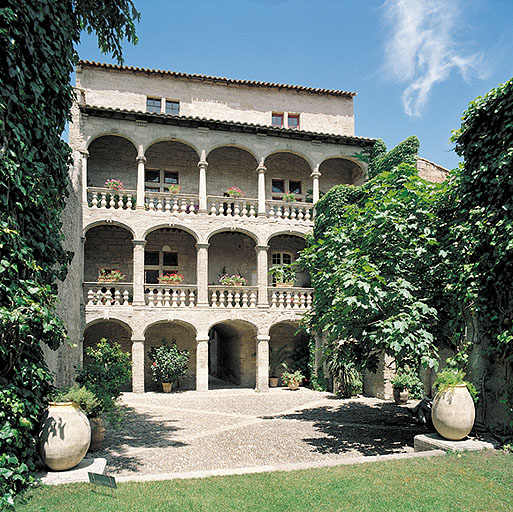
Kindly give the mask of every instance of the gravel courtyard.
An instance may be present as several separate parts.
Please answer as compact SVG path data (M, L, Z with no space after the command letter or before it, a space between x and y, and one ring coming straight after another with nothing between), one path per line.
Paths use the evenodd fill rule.
M114 475L141 475L223 469L289 463L315 462L346 457L413 452L413 436L426 430L412 419L406 406L398 406L391 402L370 398L340 399L329 393L323 393L301 388L296 392L283 388L276 388L267 393L258 393L249 389L214 390L204 393L190 391L170 394L156 393L135 394L126 392L121 400L128 414L119 430L108 429L103 450L94 456L107 458L107 473Z

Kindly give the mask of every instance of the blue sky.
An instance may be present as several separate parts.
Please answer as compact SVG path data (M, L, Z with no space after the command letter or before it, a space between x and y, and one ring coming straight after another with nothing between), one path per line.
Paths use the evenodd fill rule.
M459 127L462 114L470 101L513 76L513 0L195 0L134 0L142 18L137 28L139 43L134 47L126 42L124 49L125 65L246 79L355 91L355 135L384 139L389 149L410 135L417 135L421 142L420 155L452 169L459 161L449 141L451 130ZM78 49L81 59L115 63L97 50L95 36L84 35Z

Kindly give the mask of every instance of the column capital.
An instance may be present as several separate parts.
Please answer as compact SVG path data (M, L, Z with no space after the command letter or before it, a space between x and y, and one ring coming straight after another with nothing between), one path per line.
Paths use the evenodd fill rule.
M208 162L205 160L200 160L197 165L201 170L201 168L206 169L208 166Z
M268 335L257 335L256 338L257 342L266 342L270 341L270 336Z
M266 174L264 173L268 170L267 169L264 165L260 164L256 169L257 173L260 174Z
M316 167L312 172L310 175L310 177L315 178L319 178L321 175L320 170L319 172L318 167Z
M145 246L147 242L146 240L134 239L133 238L132 242L134 246Z
M136 162L146 164L147 160L145 156L143 155L138 155L136 158Z
M89 157L89 153L87 149L80 149L79 151L82 156L82 157L87 158Z
M143 343L143 344L145 343L145 339L143 338L132 338L131 341L133 343Z
M196 342L198 343L202 342L206 342L208 343L210 339L208 336L196 336Z
M195 246L198 249L204 249L202 248L209 249L207 248L211 245L208 243L196 243Z
M256 244L255 249L257 252L262 251L268 251L270 247L269 245L257 245Z
M80 239L83 244L86 243L87 239L86 236L81 236Z

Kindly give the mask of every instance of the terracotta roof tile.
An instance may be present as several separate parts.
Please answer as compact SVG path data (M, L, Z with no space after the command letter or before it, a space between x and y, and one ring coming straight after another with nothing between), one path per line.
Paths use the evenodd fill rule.
M306 92L324 95L339 96L347 96L352 97L356 96L356 92L351 92L338 90L314 88L298 85L283 84L259 81L233 79L224 77L219 77L207 75L193 74L179 72L173 71L159 70L129 66L122 66L85 60L80 60L78 64L80 66L98 67L100 68L143 73L151 73L201 81L208 81L229 84L243 85L251 87L263 87L276 88Z

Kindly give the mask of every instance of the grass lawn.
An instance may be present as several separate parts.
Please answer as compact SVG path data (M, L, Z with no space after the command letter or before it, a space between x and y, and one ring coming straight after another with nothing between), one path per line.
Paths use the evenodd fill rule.
M309 470L143 483L123 483L110 497L108 489L95 494L89 484L74 484L43 487L31 490L26 496L26 502L15 507L18 512L44 512L175 511L237 511L317 512L360 511L378 512L383 511L403 512L424 511L448 512L453 511L469 512L478 511L496 512L513 510L513 456L500 452L484 452L382 462Z

